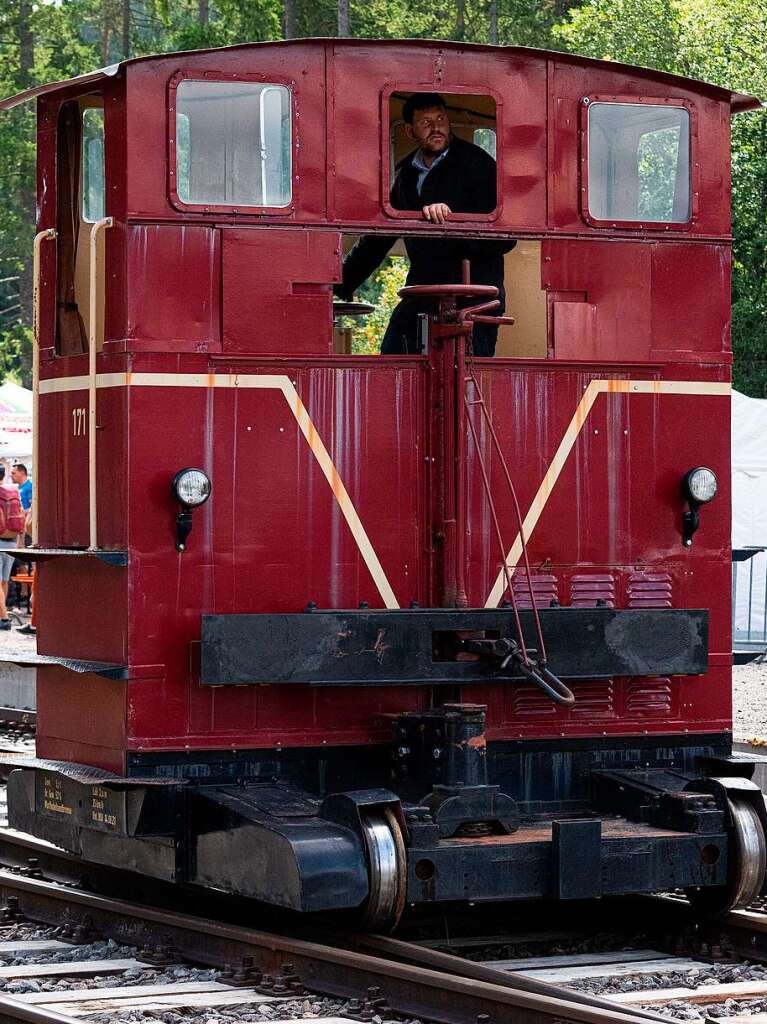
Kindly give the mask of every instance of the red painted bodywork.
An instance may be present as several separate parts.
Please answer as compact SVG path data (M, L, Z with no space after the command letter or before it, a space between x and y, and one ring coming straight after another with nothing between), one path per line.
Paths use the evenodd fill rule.
M432 371L427 357L332 356L331 284L340 278L342 232L477 232L542 239L541 285L547 291L549 360L496 358L482 363L480 375L525 514L590 381L597 379L729 382L729 92L682 79L553 53L449 44L301 41L129 61L114 75L39 97L39 229L56 225L55 124L61 102L84 92L101 92L105 100L107 208L116 225L106 234L106 338L98 373L279 374L290 378L336 466L401 606L438 604L440 572L434 497L439 462ZM428 688L201 687L197 670L201 613L301 611L311 599L321 607L381 606L382 599L283 393L244 387L145 387L98 389L99 546L129 551L126 569L89 559L57 559L39 564L39 652L128 665L127 683L50 668L40 671L38 754L122 770L129 751L384 743L389 733L380 714L429 706ZM618 607L657 605L710 608L710 671L702 677L579 682L573 710L556 707L530 684L473 687L462 697L487 703L489 739L723 732L730 729L730 626L729 399L726 395L599 394L528 544L541 589L565 606L604 599ZM293 201L286 211L256 214L181 209L173 199L168 164L170 83L179 72L285 83L293 90ZM387 154L380 124L392 88L493 94L498 116L499 207L493 216L440 229L386 209ZM580 103L589 94L684 100L693 114L693 220L682 228L593 226L581 214ZM72 409L87 403L83 390L41 395L40 546L88 545L87 437L72 435ZM467 448L467 585L470 606L483 606L501 564L471 440ZM187 550L177 554L169 480L183 466L200 466L212 477L212 499L198 510ZM42 379L87 374L87 357L54 355L55 247L42 248ZM682 548L680 479L700 463L713 468L721 485L691 549ZM517 535L513 513L486 431L479 429L507 544Z

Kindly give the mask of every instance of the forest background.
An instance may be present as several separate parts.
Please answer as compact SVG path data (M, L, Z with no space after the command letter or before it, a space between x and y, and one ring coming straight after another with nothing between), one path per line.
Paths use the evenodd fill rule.
M0 5L0 95L14 94L37 83L71 77L130 56L273 39L333 35L382 38L435 38L551 48L652 67L717 83L767 100L767 0L36 0L1 0ZM755 397L767 395L767 112L739 115L733 123L733 337L735 387ZM0 378L29 384L31 349L31 246L35 223L35 105L27 103L0 117ZM394 299L403 268L390 260L370 286L366 295L380 304L366 329L372 347Z

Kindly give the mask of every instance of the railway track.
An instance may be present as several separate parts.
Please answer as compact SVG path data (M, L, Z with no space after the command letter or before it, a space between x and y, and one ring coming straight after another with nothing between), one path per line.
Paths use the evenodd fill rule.
M0 1020L126 1022L138 1020L204 1021L213 1013L220 1023L244 1020L280 1021L322 1017L326 1022L396 1020L406 1017L440 1021L513 1020L607 1022L673 1019L705 1021L726 1018L732 1024L763 1024L767 1019L767 968L743 963L733 950L698 941L695 955L642 948L483 959L482 942L497 950L505 940L475 938L453 944L451 954L434 947L438 944L356 936L362 953L176 915L140 909L78 892L70 904L63 886L15 876L0 928L0 983ZM725 924L729 932L767 931L767 915L750 912L734 914ZM66 918L63 928L54 929L17 920L26 905L37 918L49 919L57 900ZM114 937L106 941L93 924L105 913L112 915ZM0 871L0 889L7 893L10 880ZM147 928L153 945L140 945ZM753 975L746 980L731 980L744 972ZM200 946L202 932L211 938Z
M642 948L526 956L485 956L504 950L504 937L417 942L363 935L306 940L132 904L72 889L72 881L41 879L39 861L24 868L0 869L0 891L6 901L0 941L0 1020L61 1021L65 1020L124 1021L143 1020L204 1021L213 1013L217 1021L292 1020L306 1016L371 1021L413 1019L462 1024L511 1020L515 1022L576 1021L585 1024L629 1024L669 1018L704 1021L733 1009L767 1006L767 974L740 982L725 977L744 966L736 957L736 946L756 949L755 934L767 939L767 915L756 911L732 914L723 925L728 947L712 945L702 933L691 943L700 953ZM666 903L662 910L684 930L685 908ZM767 1013L729 1015L731 1021L765 1024ZM530 944L514 935L516 949ZM4 855L12 840L3 834ZM21 843L18 859L31 847Z
M0 892L6 900L6 928L17 928L19 918L62 929L39 941L78 942L102 955L94 964L89 958L62 962L60 945L51 949L57 955L43 963L0 967L0 979L33 980L50 986L52 976L67 982L64 991L3 992L0 996L0 1020L56 1021L78 1019L128 1020L122 1012L140 1013L144 1019L174 1010L180 1022L194 1019L199 1008L226 1015L236 1008L240 1019L279 1020L306 1016L339 1017L363 1021L415 1019L456 1024L513 1020L517 1024L540 1024L551 1021L585 1024L635 1024L657 1018L656 1014L618 1008L603 999L534 980L524 979L488 967L488 978L474 978L459 958L450 957L450 971L410 962L378 952L355 949L332 943L294 938L169 911L162 911L76 890L64 884L0 869ZM195 968L213 972L189 982L172 982L166 972ZM99 979L99 990L74 987L71 975ZM146 961L166 975L148 980L142 975ZM115 953L104 960L105 947Z
M289 937L293 921L274 918L277 931L255 930L231 919L242 902L150 882L124 871L88 865L42 841L0 827L0 894L6 903L0 923L0 1021L93 1021L99 1024L153 1020L195 1024L322 1018L328 1024L412 1020L464 1024L513 1020L515 1024L561 1022L634 1024L672 1019L706 1022L724 1018L732 1024L767 1024L767 952L767 911L763 901L714 925L700 925L683 899L655 900L653 915L664 918L658 939L627 948L531 952L530 935L522 929L514 934L418 940L337 933ZM0 749L33 750L34 713L0 709ZM558 939L544 932L538 944L557 948ZM183 912L191 904L210 916L197 918ZM0 785L0 823L4 817L5 788ZM82 889L95 886L100 896ZM115 897L131 893L131 902Z
M36 712L32 711L6 707L0 707L0 753L25 754L34 755L35 751ZM5 796L3 791L3 802Z
M644 921L656 918L656 945L641 944L631 948L598 947L585 952L561 951L542 955L526 955L530 942L523 932L506 937L460 938L447 943L433 940L414 944L388 937L360 937L360 947L442 970L453 970L456 956L464 959L463 975L482 980L499 971L510 975L518 985L550 984L571 993L604 999L618 1011L646 1012L666 1019L705 1022L723 1019L730 1024L767 1024L767 913L762 903L744 911L733 912L721 921L708 923L697 922L685 900L665 899L638 900L633 905ZM557 935L548 944L553 946L573 944L573 935Z

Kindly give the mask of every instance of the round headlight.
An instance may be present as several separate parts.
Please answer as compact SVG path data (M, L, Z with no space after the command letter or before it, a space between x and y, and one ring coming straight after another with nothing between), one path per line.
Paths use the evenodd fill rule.
M704 504L709 502L715 497L718 487L717 479L713 471L706 467L698 467L688 472L684 480L684 488L690 500L698 504Z
M178 472L173 479L171 486L172 495L178 502L188 508L194 508L203 504L211 494L211 482L207 475L201 470L193 468L187 468Z

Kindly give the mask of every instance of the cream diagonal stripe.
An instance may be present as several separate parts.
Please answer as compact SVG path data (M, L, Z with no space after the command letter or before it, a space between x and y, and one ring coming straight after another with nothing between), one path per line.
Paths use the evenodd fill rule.
M128 373L97 374L96 380L97 388L129 386L170 387L245 388L268 389L281 391L331 490L386 607L392 609L399 608L399 604L381 564L341 478L292 381L285 375L255 374L204 374ZM88 376L63 378L52 378L40 382L40 394L47 394L85 390L88 386Z
M643 381L621 380L594 380L589 383L561 440L556 452L525 517L522 526L507 555L506 564L509 573L513 573L522 554L522 535L528 543L545 507L552 491L599 394L608 393L663 395L689 395L730 396L732 386L728 383L696 381ZM485 604L485 608L498 607L506 587L505 570L501 567Z

